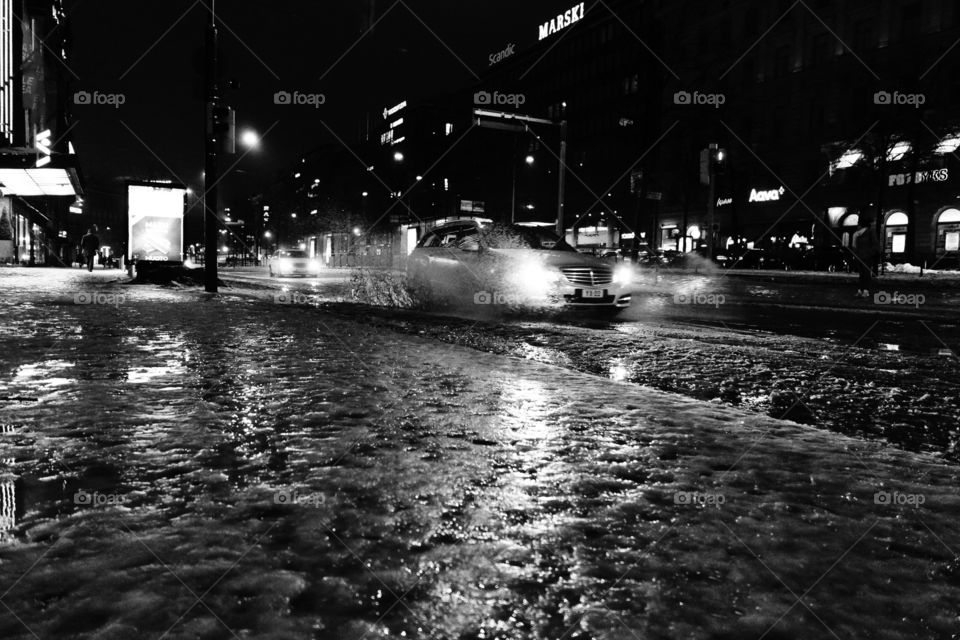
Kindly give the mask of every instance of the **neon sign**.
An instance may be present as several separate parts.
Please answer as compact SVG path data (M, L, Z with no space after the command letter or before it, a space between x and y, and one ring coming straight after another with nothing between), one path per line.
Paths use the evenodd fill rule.
M566 28L579 21L584 17L586 3L582 2L563 13L539 26L539 40L542 40Z

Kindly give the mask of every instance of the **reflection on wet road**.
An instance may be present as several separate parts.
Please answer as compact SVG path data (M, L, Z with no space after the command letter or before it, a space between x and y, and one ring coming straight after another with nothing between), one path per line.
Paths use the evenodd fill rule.
M847 636L851 629L885 629L892 638L940 637L954 630L950 606L960 591L949 578L953 559L936 540L956 548L957 469L870 444L563 369L382 331L317 311L243 298L145 288L127 291L128 303L114 308L72 304L71 287L105 285L65 281L61 290L37 294L29 278L4 280L0 372L4 395L38 397L38 402L0 403L0 513L5 532L0 551L0 636L7 638L227 638L478 638L754 637L771 627L783 637L821 637L826 625ZM874 504L877 482L928 497L921 528L916 510ZM829 573L801 608L785 583L798 593ZM722 505L687 500L690 495L723 496Z

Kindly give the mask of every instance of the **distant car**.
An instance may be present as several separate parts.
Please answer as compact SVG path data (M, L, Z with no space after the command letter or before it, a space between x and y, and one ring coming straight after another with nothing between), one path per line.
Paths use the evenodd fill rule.
M579 253L549 229L489 224L474 220L459 220L436 227L423 237L409 257L407 272L410 285L463 298L471 296L476 304L497 304L500 298L521 304L555 303L569 307L626 308L631 302L631 266L625 265L615 266L596 257Z
M271 277L299 276L315 276L320 272L321 268L319 260L310 258L306 251L298 250L281 251L268 262L268 268Z
M735 269L771 269L784 270L788 268L784 261L778 257L763 249L757 248L750 248L738 253L731 253L729 256L728 267Z

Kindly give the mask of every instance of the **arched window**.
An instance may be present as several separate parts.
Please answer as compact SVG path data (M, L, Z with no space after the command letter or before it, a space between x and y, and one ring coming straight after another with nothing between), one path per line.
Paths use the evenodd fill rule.
M938 223L942 224L945 223L960 223L960 210L956 209L947 209L940 213L938 219Z
M860 215L855 213L848 213L840 222L840 227L855 227L860 224Z
M908 225L909 221L908 216L903 212L894 212L889 215L886 221L886 226L904 226Z

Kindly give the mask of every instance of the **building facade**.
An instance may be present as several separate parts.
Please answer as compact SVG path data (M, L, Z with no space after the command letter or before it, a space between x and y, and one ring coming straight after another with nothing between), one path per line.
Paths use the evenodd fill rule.
M74 246L80 239L78 216L69 212L78 210L76 198L81 190L75 155L69 140L68 78L67 57L70 44L62 0L0 0L0 195L0 260L25 264L67 265L74 259Z

